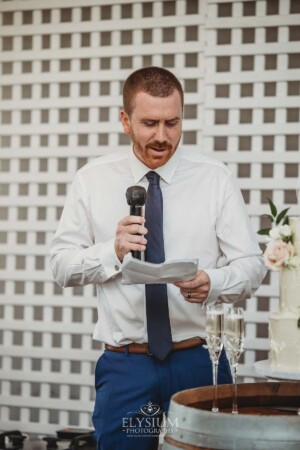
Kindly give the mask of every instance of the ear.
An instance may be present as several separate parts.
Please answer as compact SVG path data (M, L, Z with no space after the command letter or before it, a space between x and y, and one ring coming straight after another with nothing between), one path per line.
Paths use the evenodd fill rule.
M120 112L120 118L122 123L123 129L126 134L130 134L131 129L130 124L130 120L128 115L123 108Z

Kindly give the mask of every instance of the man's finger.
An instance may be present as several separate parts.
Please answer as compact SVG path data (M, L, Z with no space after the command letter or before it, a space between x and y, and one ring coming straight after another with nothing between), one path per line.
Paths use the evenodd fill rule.
M142 216L135 216L129 215L122 219L119 223L119 225L125 225L123 226L134 224L139 224L143 225L145 222L145 218Z
M208 282L209 282L209 278L205 272L201 270L199 270L195 278L189 281L181 281L175 282L175 284L176 286L184 289L188 289L191 288L191 289L203 286L204 285Z

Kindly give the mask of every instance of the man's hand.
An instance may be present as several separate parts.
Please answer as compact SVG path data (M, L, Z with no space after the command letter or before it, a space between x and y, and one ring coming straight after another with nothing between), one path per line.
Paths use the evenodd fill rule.
M203 270L199 270L196 275L195 279L188 281L180 281L175 283L176 286L180 288L180 291L186 301L193 303L204 303L207 297L208 293L210 289L210 279L208 275Z
M145 221L144 217L138 216L128 216L121 220L118 224L116 232L115 245L115 250L118 257L121 262L126 254L132 251L145 251L147 241L144 236L148 231L143 225Z

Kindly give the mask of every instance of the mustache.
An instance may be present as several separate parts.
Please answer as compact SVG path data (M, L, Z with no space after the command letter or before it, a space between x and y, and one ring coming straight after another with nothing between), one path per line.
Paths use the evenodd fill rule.
M169 150L172 149L172 145L170 144L166 141L161 142L157 141L154 141L146 145L146 149L148 149L152 147L156 148L160 150L165 150L165 149Z

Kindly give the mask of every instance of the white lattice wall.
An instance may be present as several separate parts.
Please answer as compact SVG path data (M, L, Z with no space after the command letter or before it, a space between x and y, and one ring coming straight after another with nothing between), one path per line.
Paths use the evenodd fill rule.
M295 186L299 174L300 4L299 0L220 1L204 0L152 1L51 0L0 1L0 138L0 341L1 345L0 386L0 429L20 428L25 431L54 432L59 426L72 425L89 426L93 402L93 370L100 351L98 343L93 343L91 336L96 317L93 286L62 290L53 283L48 263L48 247L59 218L67 190L76 170L93 157L124 148L129 144L119 124L122 82L133 69L156 64L171 69L182 81L186 94L183 145L210 154L226 162L238 178L255 230L263 225L258 215L267 212L266 197L271 197L279 206L292 205L294 214L300 213L296 206ZM256 297L246 302L247 334L247 350L240 371L245 380L253 379L253 361L268 357L267 320L270 311L277 308L278 298L277 280L273 273L267 277Z
M291 213L300 214L296 196L296 187L299 174L299 158L300 56L300 2L287 0L229 2L208 0L206 8L205 30L206 34L205 57L206 76L204 81L205 89L204 116L204 148L227 163L238 179L255 230L265 225L259 216L269 212L266 198L272 198L279 207L292 206ZM248 378L253 376L253 364L256 360L267 359L269 346L267 320L270 312L278 308L278 279L275 273L270 273L255 297L245 303L247 326L246 330L247 350L244 356L244 365L240 367L240 374Z

